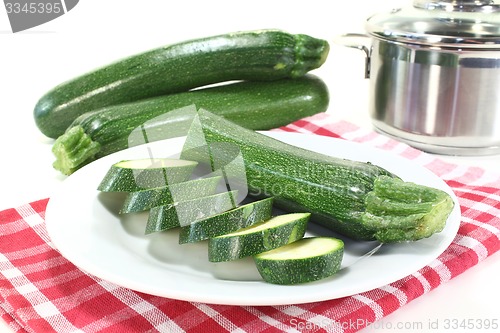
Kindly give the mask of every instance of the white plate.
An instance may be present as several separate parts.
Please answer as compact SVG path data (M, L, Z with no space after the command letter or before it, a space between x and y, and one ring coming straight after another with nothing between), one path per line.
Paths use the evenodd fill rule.
M52 196L46 210L47 229L53 243L63 256L85 271L98 277L124 287L150 294L182 300L210 303L240 305L271 305L304 303L338 298L370 290L395 281L419 270L441 254L452 241L458 230L460 219L460 211L457 198L446 184L430 171L401 157L360 144L322 136L279 132L263 132L288 143L335 156L356 160L369 161L396 173L405 180L442 189L451 194L456 204L444 230L427 239L412 243L384 245L372 256L364 255L378 245L374 242L355 242L346 240L345 255L341 271L333 277L307 284L292 286L280 286L263 282L250 259L218 264L207 262L207 242L179 245L175 230L144 236L146 214L132 214L120 216L114 213L121 203L119 195L104 195L96 190L98 184L112 164L123 159L176 155L180 152L184 138L180 138L152 143L148 146L139 146L104 157L80 169L64 181L59 191ZM320 229L308 232L311 236Z

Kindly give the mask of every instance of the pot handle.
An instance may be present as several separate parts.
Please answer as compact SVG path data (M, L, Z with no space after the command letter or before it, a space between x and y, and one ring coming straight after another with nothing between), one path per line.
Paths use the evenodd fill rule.
M365 78L370 78L371 51L371 39L368 35L364 34L356 33L347 33L334 38L334 43L347 47L359 49L365 53Z

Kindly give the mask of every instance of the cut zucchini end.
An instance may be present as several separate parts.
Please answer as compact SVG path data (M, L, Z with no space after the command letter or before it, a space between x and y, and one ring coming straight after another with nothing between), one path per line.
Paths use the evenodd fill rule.
M405 182L399 179L383 176L379 176L375 182L374 190L366 197L367 203L367 209L362 218L364 226L373 231L375 239L383 243L414 241L429 237L443 230L447 220L455 205L453 200L449 194L441 190L409 182Z
M96 154L100 151L101 147L99 143L92 140L90 136L85 133L84 129L80 126L75 126L56 139L52 148L52 151L56 159L53 164L53 167L65 175L69 175L80 168L94 160Z
M261 253L255 256L261 260L275 260L306 259L325 255L334 251L343 251L344 245L343 241L339 239L331 237L308 237L272 250Z
M301 284L320 280L335 275L340 269L343 257L344 249L344 244L342 240L331 237L312 237L300 239L294 242L272 250L255 255L254 258L257 268L264 281L275 284L286 285Z
M261 222L245 228L239 230L229 234L221 235L223 236L218 236L219 238L230 237L238 236L268 230L267 229L276 227L290 223L292 221L307 219L310 217L311 213L288 213L290 214L279 215L272 218L266 221Z
M140 170L145 169L162 169L166 168L170 169L181 168L191 168L192 171L198 164L198 162L180 159L170 158L148 158L144 159L125 160L115 163L113 167L132 169L136 169Z

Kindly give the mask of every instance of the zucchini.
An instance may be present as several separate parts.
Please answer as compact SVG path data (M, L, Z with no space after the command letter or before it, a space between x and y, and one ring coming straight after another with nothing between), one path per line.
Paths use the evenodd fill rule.
M73 120L83 113L103 107L131 102L146 98L188 90L210 84L234 80L272 80L298 77L322 65L326 59L330 47L326 41L302 34L292 34L276 30L260 30L231 33L186 41L158 48L122 59L58 85L41 97L34 109L34 116L36 124L42 133L51 138L56 138L64 133Z
M98 187L98 190L102 192L132 192L151 188L155 188L179 182L187 181L198 164L197 162L171 158L151 159L126 160L118 162L112 165Z
M272 215L272 198L266 198L243 205L222 213L202 219L181 228L179 236L179 243L182 244L196 242L233 232L238 230L270 219Z
M167 131L163 131L163 139L186 135L190 122L190 116L180 112L170 112L191 105L208 110L240 125L255 130L265 130L282 126L307 116L326 111L329 103L328 89L320 78L309 74L299 78L278 80L271 82L255 82L245 81L152 98L132 103L108 107L86 113L75 120L64 134L57 139L52 150L55 157L54 168L68 175L91 161L129 147L130 134L148 120L147 129L148 133L165 126L165 121L161 118L153 119L169 112L172 116L168 121L173 125Z
M442 230L454 205L452 199L446 192L426 187L410 182L404 182L399 179L382 176L374 180L374 190L366 195L365 201L368 213L363 218L364 225L375 232L374 237L381 242L386 243L397 242L405 240L416 240L429 237L433 234Z
M166 205L154 207L150 209L145 233L149 234L187 225L203 219L207 217L227 211L235 207L235 200L237 196L237 191L224 192L204 197L197 198L189 200L181 201Z
M305 283L320 280L332 276L338 272L341 266L344 250L344 244L342 240L331 237L311 237L302 239L275 249L258 254L253 257L257 268L264 281L275 284L288 285Z
M197 126L192 129L202 127L202 131L190 130L184 147L190 148L202 142L206 142L210 145L223 143L236 145L240 150L245 165L249 194L256 197L273 196L276 205L290 211L305 211L313 214L313 220L339 233L357 240L378 240L382 242L393 242L412 241L428 237L444 228L447 218L453 209L454 203L450 195L438 189L400 181L398 177L385 169L373 164L336 158L296 147L244 128L204 110L199 110ZM197 149L187 149L180 155L185 159L203 162L203 156L197 156ZM390 209L378 209L379 204L371 196L378 197L384 205L394 203ZM416 214L415 206L419 206Z
M239 230L235 232L208 239L208 246L209 262L221 262L234 260L264 252L294 242L304 237L310 215L309 213L291 213L277 216L270 219Z
M203 178L191 180L184 182L172 184L166 186L138 191L128 193L120 211L120 214L144 211L155 207L174 203L175 202L188 200L210 195L216 194L217 187L221 184L222 176L214 176L216 177Z

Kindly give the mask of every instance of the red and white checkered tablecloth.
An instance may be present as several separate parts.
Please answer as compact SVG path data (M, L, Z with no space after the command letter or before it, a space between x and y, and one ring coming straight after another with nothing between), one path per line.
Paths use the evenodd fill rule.
M143 294L113 284L82 272L50 246L44 222L44 213L48 199L44 199L0 212L0 315L15 332L187 332L298 332L298 327L307 327L309 332L354 332L378 320L458 275L500 249L500 175L487 172L480 168L456 165L447 163L432 155L424 153L394 140L344 121L333 121L329 115L323 113L299 121L276 130L318 134L350 140L393 152L429 169L443 179L453 190L459 199L462 212L462 219L458 234L447 250L421 270L393 283L362 293L339 299L313 303L276 306L239 306L215 305L182 301ZM319 322L332 324L313 326Z

